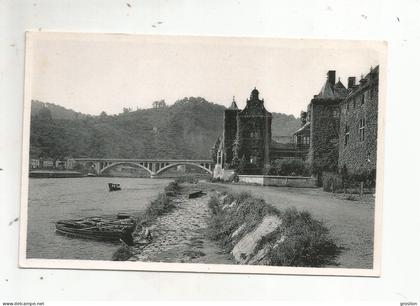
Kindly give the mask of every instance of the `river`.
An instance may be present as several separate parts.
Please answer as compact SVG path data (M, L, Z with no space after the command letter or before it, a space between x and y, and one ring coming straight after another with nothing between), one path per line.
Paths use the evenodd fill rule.
M61 219L76 218L88 216L109 215L114 215L119 212L123 212L138 215L146 209L150 203L170 180L166 179L122 178L89 177L85 178L29 179L28 222L27 245L27 258L70 259L103 260L110 260L113 254L118 247L118 243L104 242L85 239L73 238L62 235L56 233L54 222ZM120 183L123 190L116 192L108 192L107 182Z

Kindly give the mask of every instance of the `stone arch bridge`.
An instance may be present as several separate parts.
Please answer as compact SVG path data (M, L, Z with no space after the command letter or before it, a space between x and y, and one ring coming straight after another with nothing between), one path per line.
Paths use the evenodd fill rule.
M74 162L73 167L78 164L85 166L90 165L91 169L98 175L102 174L107 170L120 165L128 165L143 169L150 174L150 178L158 177L168 169L182 165L187 165L201 169L212 175L214 164L213 160L183 160L161 159L114 159L92 158L74 158L73 161Z

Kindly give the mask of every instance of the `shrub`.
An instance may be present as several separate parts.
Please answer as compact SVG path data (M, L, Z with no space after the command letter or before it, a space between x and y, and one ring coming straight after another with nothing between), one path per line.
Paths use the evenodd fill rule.
M309 176L309 169L305 162L299 159L287 159L289 160L275 159L268 165L264 169L264 174L272 175L291 176Z
M175 207L174 203L171 200L165 193L160 193L157 198L157 199L152 201L150 206L148 208L145 213L144 218L142 218L142 222L145 223L149 222L159 216L171 210Z
M335 259L341 250L334 242L329 233L329 229L321 221L314 219L310 213L306 211L298 211L294 208L283 211L281 215L283 222L281 232L273 233L272 237L281 235L287 238L284 241L271 249L269 253L270 262L272 265L310 267L319 267L334 263Z
M339 174L331 172L323 172L322 175L322 182L323 190L329 192L336 191L342 188L343 186L343 182L342 178Z
M266 215L275 215L282 219L282 225L275 231L260 241L256 251L268 246L269 249L267 257L270 265L293 266L304 266L317 267L334 263L334 259L339 254L339 249L330 236L328 228L320 221L313 218L309 212L305 211L298 211L294 208L280 211L267 204L263 199L255 198L248 192L237 194L229 194L222 203L216 198L212 198L209 202L209 206L213 213L209 225L209 235L211 239L218 240L222 245L226 252L230 252L234 246L232 239L232 233L242 226L242 232L234 239L239 239L256 228ZM222 205L229 204L236 200L235 208L222 210ZM281 240L282 236L286 239Z
M172 182L170 182L164 189L166 195L173 195L177 194L180 190L180 187L176 181Z
M209 207L212 213L212 215L216 215L220 213L220 203L217 197L216 196L212 196L209 201L208 204Z

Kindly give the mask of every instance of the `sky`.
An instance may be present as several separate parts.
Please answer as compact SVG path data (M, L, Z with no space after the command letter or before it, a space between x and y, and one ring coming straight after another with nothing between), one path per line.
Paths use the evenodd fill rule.
M123 107L138 108L150 108L153 101L164 99L168 105L185 97L202 97L211 102L229 106L234 95L239 107L243 108L253 87L258 89L268 111L297 115L306 108L314 94L318 94L325 81L328 70L336 70L336 80L340 79L347 87L347 77L355 75L358 81L361 75L369 72L370 68L379 64L386 46L380 42L354 41L299 40L266 38L238 38L171 36L153 36L118 34L43 33L29 34L26 60L27 88L30 99L53 103L84 113L96 115L103 111L109 114L121 113Z

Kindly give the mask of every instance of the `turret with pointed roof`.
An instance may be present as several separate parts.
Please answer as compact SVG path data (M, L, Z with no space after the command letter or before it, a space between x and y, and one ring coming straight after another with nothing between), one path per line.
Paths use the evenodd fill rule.
M236 137L237 131L237 116L240 111L235 100L235 95L233 98L230 107L225 110L224 115L223 140L221 144L222 148L221 148L223 153L221 157L223 166L227 163L228 164L232 163L233 153L233 145Z
M309 145L307 159L315 174L319 174L323 170L334 170L337 166L337 162L338 150L337 146L339 135L339 126L340 102L344 100L350 91L343 85L340 79L336 83L335 80L336 73L333 69L327 72L327 79L318 94L314 96L308 106L307 113L307 121L304 127L299 130L295 133L296 139L304 137L309 137ZM323 169L323 161L328 154L333 162L328 165L329 169Z

